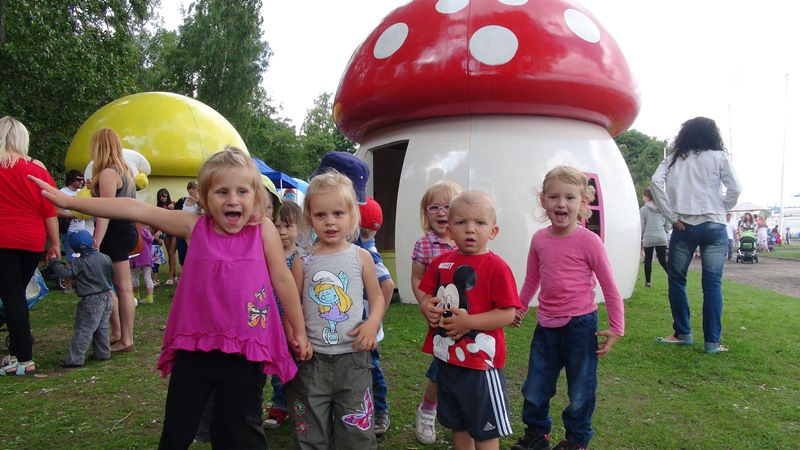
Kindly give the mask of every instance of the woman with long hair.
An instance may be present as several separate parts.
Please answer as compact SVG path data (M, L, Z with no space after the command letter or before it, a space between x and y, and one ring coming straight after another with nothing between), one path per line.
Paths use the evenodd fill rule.
M176 238L170 235L162 233L163 239L168 261L169 268L168 277L165 283L167 285L171 285L175 282L177 282L176 271ZM173 210L175 207L175 203L171 198L169 191L165 188L161 188L157 192L156 206L166 209Z
M135 308L129 259L129 255L138 243L138 232L134 223L129 221L113 220L97 217L95 221L94 238L101 252L106 254L111 258L114 269L113 284L119 301L113 303L111 322L111 334L110 339L112 352L128 352L134 350L133 332L135 313ZM136 198L135 183L132 173L122 155L122 142L114 130L106 128L95 131L90 140L90 156L94 164L94 181L91 190L93 196L110 198L121 197Z
M29 138L28 131L22 123L9 116L0 118L0 208L3 212L3 218L0 222L0 292L9 334L9 355L0 357L0 375L28 375L36 372L36 365L32 359L33 347L26 293L26 288L41 258L46 246L46 237L50 238L48 255L61 258L58 223L55 208L42 202L40 189L28 179L28 175L40 177L55 188L55 183L42 163L28 156Z
M690 345L694 342L691 330L689 304L686 290L687 274L695 249L699 247L701 255L703 299L703 326L705 351L712 354L728 350L727 346L720 345L722 308L723 304L721 287L725 253L727 249L726 212L735 206L742 188L732 164L725 149L719 129L713 120L703 117L697 117L683 123L673 143L674 152L661 162L652 178L651 186L652 198L664 217L673 227L669 248L668 269L668 293L673 319L674 333L656 340L660 343L676 345ZM721 185L727 189L725 195L721 195Z

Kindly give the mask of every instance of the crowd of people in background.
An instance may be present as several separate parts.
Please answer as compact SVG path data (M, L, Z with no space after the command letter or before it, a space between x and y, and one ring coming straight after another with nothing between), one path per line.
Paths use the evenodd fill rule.
M70 347L62 367L82 367L91 345L90 359L104 361L117 352L133 352L136 304L154 304L160 266L168 265L164 284L175 287L157 368L169 379L160 448L186 448L195 440L210 440L215 448L233 444L266 449L265 429L276 428L291 419L293 448L326 448L331 441L341 448L377 448L377 438L390 428L387 384L380 363L379 343L384 335L382 321L396 287L374 242L383 222L382 207L365 193L369 167L348 153L329 152L312 175L302 206L283 199L245 151L230 146L210 157L187 187L187 195L174 202L167 188L157 190L155 205L136 200L136 186L115 130L101 129L93 133L88 150L94 167L94 180L86 180L80 171L70 170L60 191L42 164L28 157L29 136L24 126L11 117L0 118L0 207L9 215L0 224L0 292L10 332L10 354L0 361L0 375L30 375L36 371L24 288L44 255L58 275L68 278L64 292L79 295ZM451 431L455 448L498 448L500 438L512 434L504 366L506 355L503 327L520 326L537 291L538 300L521 416L526 428L513 450L586 449L595 433L591 422L597 403L597 366L625 333L624 307L605 248L599 236L580 225L590 217L595 191L585 174L572 166L558 166L547 173L537 192L539 219L545 224L531 239L524 284L518 289L509 265L487 247L499 232L493 199L484 192L466 190L450 180L429 185L420 202L421 236L413 248L410 285L429 328L421 351L433 356L416 412L415 436L422 445L437 442L437 423ZM746 212L738 222L730 212L742 189L713 120L701 117L684 122L673 143L674 152L662 161L642 195L641 221L645 287L650 289L653 255L667 275L673 331L656 342L667 345L693 345L686 275L696 251L702 265L704 351L712 355L729 350L722 342L722 266L733 257L739 239L748 232L757 237L759 252L783 241L777 226L769 229L763 216ZM566 435L552 448L550 405L562 369L566 373L569 405L562 413ZM593 293L598 282L605 298L609 327L601 326ZM271 406L264 420L264 390L269 380L272 389ZM76 195L87 188L91 197Z

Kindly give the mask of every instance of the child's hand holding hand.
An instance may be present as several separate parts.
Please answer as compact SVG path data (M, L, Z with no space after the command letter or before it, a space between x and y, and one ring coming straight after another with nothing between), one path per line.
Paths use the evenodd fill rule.
M370 351L377 348L377 333L380 326L380 321L376 322L368 319L349 332L348 335L355 337L352 347L359 351Z
M525 314L521 309L517 309L515 312L515 316L514 320L511 325L513 327L519 328L521 325L521 323L524 318Z
M602 358L608 354L615 343L619 340L620 336L616 334L609 330L596 332L596 336L600 337L601 336L606 338L598 342L599 348L596 353L598 358Z
M444 310L439 307L440 299L436 297L431 297L427 299L424 299L420 307L421 312L428 322L431 327L435 328L439 326L443 311Z
M296 356L298 360L302 361L306 361L310 360L313 355L313 350L311 344L304 332L301 336L296 336L292 341L292 349Z
M440 325L446 332L447 336L454 340L458 340L467 333L471 331L475 328L472 324L471 316L467 310L454 307L451 307L450 311L453 316L443 318Z

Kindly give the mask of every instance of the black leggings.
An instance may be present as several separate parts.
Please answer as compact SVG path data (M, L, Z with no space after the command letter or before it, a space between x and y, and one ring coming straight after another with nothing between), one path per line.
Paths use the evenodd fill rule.
M262 370L261 364L249 361L243 355L227 354L220 351L181 351L176 356L170 379L166 402L164 421L159 449L185 449L190 446L195 436L206 403L213 392L214 408L211 425L212 448L238 449L242 447L246 415L255 402L260 402L259 388L263 390L263 384L259 384L259 374Z
M653 254L653 250L655 249L658 261L666 273L667 271L666 246L656 246L654 247L644 247L644 263L645 281L650 284L651 278Z
M13 249L0 249L0 298L3 302L4 314L10 338L9 347L9 355L16 356L19 361L23 362L32 360L32 352L33 340L31 336L29 312L27 304L26 289L42 256L42 252L35 252Z

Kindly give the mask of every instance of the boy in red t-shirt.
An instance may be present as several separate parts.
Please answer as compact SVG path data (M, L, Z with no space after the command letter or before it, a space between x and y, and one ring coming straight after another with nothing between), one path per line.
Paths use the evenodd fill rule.
M440 423L453 431L453 442L456 449L475 448L478 441L480 448L499 448L499 437L511 434L508 396L503 372L506 350L503 327L513 323L516 309L521 306L515 281L508 265L498 256L488 250L487 243L497 235L496 214L492 200L487 194L476 191L466 191L450 201L447 232L458 248L435 258L429 266L419 287L426 294L421 303L421 311L431 325L422 350L440 359L438 378L438 405L437 416Z

